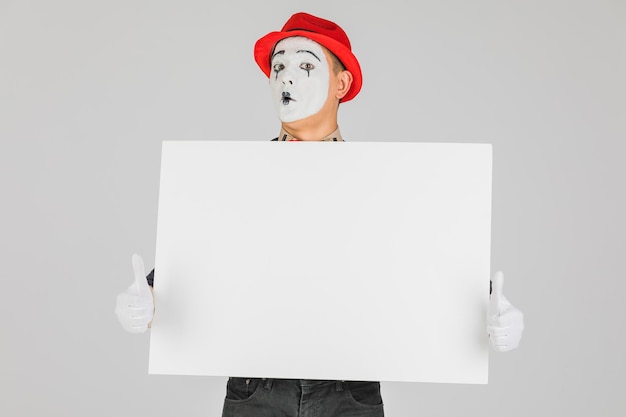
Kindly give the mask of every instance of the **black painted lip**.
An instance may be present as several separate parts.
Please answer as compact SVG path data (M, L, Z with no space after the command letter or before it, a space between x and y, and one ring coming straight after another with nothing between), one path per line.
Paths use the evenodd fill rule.
M280 100L281 100L284 105L288 105L290 101L297 101L292 98L291 99L291 94L288 92L282 92L282 96Z

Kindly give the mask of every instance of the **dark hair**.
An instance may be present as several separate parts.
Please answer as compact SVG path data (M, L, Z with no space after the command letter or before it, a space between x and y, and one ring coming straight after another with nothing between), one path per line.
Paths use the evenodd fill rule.
M333 71L336 75L342 71L346 70L345 66L337 56L331 51L327 48L323 46L321 47L326 51L327 51L331 58Z

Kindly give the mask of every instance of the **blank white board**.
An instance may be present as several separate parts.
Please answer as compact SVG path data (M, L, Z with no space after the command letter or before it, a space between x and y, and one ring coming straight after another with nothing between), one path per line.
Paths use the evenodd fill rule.
M485 326L490 274L491 144L203 141L205 142L163 142L154 287L156 312L151 334L149 373L313 379L487 383L488 341Z

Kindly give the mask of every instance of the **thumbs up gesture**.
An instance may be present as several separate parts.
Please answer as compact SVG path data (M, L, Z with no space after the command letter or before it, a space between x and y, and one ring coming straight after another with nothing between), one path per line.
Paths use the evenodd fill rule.
M509 351L514 349L518 346L521 339L524 327L523 317L523 313L512 305L502 293L503 283L503 273L499 271L494 274L492 281L492 293L488 309L487 326L487 331L489 335L491 343L495 351L504 352Z
M116 305L115 312L122 327L127 331L131 333L142 333L146 331L152 321L154 313L154 305L153 296L146 279L143 260L138 254L133 254L132 258L132 262L134 273L134 282L130 285L126 291L118 295Z

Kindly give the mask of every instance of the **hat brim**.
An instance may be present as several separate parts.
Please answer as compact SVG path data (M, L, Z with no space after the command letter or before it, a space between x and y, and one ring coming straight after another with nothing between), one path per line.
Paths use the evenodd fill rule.
M349 48L332 38L317 33L304 30L294 30L285 32L271 32L258 40L255 45L254 50L255 61L268 78L270 76L271 70L270 56L277 42L288 37L301 36L312 40L327 48L342 62L345 67L353 76L353 81L348 93L339 102L345 102L349 101L359 93L362 85L362 75L360 66L358 61Z

